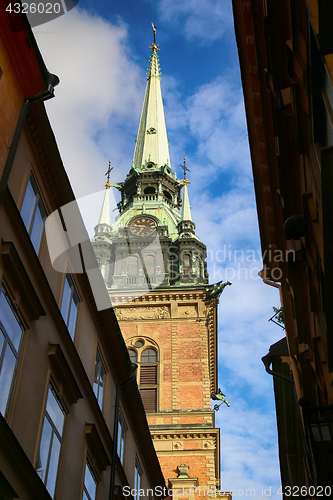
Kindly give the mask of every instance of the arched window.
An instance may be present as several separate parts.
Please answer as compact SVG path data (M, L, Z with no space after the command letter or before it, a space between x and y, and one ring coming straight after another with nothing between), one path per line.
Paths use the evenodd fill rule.
M155 349L151 348L148 348L141 352L141 363L144 363L157 362L157 353Z
M132 257L128 257L128 275L134 276L138 275L138 258L135 256L130 256Z
M137 363L137 352L133 349L128 349L128 352L132 363Z
M147 339L138 338L132 341L128 349L131 361L138 364L137 378L139 389L144 407L146 412L156 412L158 407L158 378L159 380L158 369L159 365L158 360L159 357L157 348Z

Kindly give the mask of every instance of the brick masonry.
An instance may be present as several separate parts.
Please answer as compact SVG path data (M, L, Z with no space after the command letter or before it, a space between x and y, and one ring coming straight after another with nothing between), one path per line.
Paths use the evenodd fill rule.
M178 467L184 463L188 468L189 481L206 488L219 488L219 430L215 428L214 414L211 410L211 392L216 391L216 355L214 351L216 344L216 314L209 303L204 301L205 290L182 290L182 293L169 295L155 291L151 294L128 302L128 297L112 298L113 303L118 300L115 311L127 345L133 347L136 341L141 339L158 350L158 394L157 413L147 413L148 422L150 426L153 440L167 484L177 487L177 480L181 484Z

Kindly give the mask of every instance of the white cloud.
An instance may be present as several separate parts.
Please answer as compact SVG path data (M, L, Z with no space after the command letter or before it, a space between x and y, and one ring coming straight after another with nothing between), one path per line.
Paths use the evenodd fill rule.
M174 0L161 0L159 4L160 13L163 21L171 22L176 25L181 32L190 40L196 39L204 43L208 43L221 38L225 33L231 29L232 23L231 2L228 0L185 0L181 2Z
M141 109L144 91L144 72L132 61L127 45L127 30L125 25L120 23L116 26L97 16L92 16L77 8L66 15L35 29L35 34L46 64L50 71L56 73L60 78L60 84L56 89L56 98L45 103L59 145L65 166L78 197L101 189L109 157L115 167L114 176L117 180L123 178L130 168L134 147L134 140ZM91 175L92 170L96 175Z

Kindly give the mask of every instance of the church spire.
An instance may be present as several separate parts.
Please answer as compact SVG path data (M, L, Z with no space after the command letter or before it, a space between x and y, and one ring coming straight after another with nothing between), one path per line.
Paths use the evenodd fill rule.
M153 170L158 170L165 165L169 165L169 149L165 121L160 81L160 71L159 60L157 52L159 49L156 43L156 28L152 23L154 35L154 41L151 47L151 54L147 74L147 83L145 95L134 154L133 161L133 165L134 169L141 169L147 166Z
M179 164L184 171L184 178L182 182L184 187L183 188L182 210L181 213L181 221L192 221L191 213L191 209L189 201L188 191L187 186L190 182L186 177L186 173L187 171L191 171L187 168L186 163L186 159L185 155L183 158L184 162L183 165Z
M99 219L98 224L106 224L109 226L111 225L110 216L110 207L109 194L109 190L111 186L110 181L110 174L114 167L111 167L111 160L109 160L109 164L108 169L105 175L107 176L107 181L105 185L106 190L105 193L102 208Z

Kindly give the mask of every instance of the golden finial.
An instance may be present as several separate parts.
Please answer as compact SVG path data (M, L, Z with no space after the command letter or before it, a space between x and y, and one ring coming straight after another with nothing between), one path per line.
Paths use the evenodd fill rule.
M151 23L152 25L154 37L154 41L152 46L148 47L151 48L151 52L153 52L155 50L161 50L157 47L159 47L159 44L156 44L156 28L154 24L152 23Z
M184 177L182 182L184 183L182 184L188 184L191 182L187 179L186 178L186 171L190 172L190 171L186 166L186 158L184 155L183 159L184 161L183 166L181 163L180 165L181 167L184 171Z
M111 186L110 181L110 177L111 171L112 171L114 167L111 167L111 160L109 160L109 164L108 169L105 175L106 177L107 175L107 181L105 185L106 189L109 189Z

